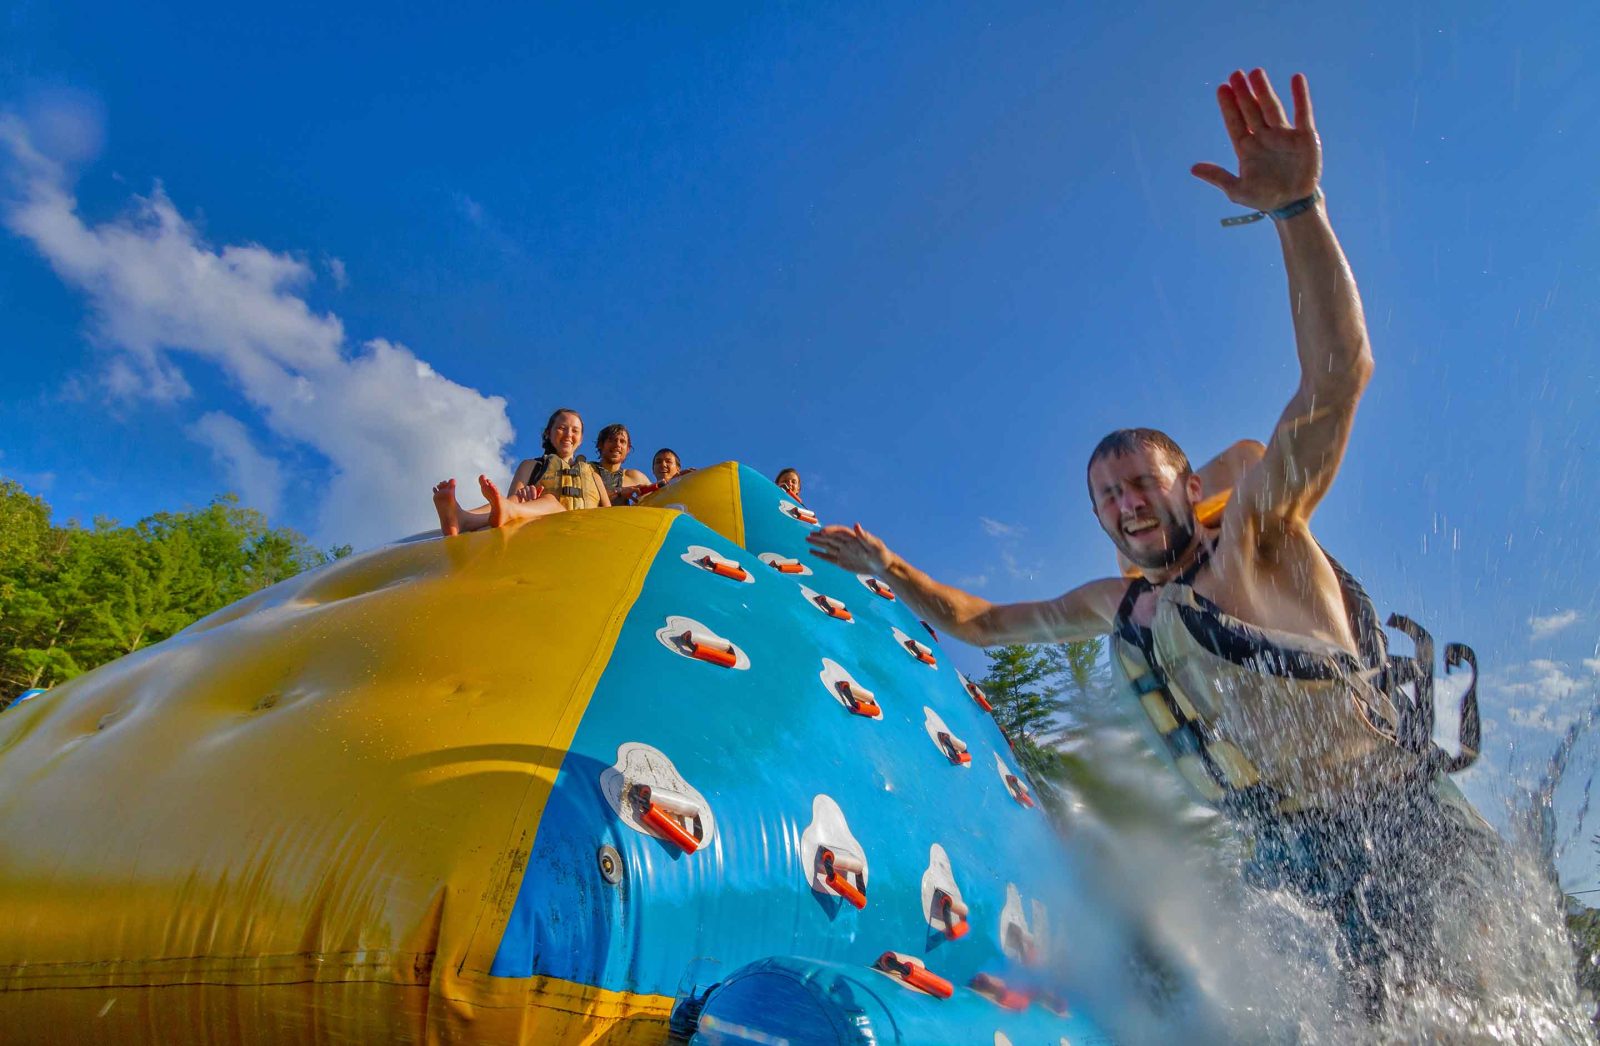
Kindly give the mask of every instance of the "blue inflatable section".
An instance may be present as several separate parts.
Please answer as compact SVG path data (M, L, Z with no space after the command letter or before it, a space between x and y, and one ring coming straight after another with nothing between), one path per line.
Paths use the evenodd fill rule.
M1099 1046L1112 1042L1081 1016L1061 1016L1039 1008L1023 1014L1006 1014L998 1021L993 1003L973 992L958 992L946 1001L904 991L868 969L782 957L759 961L737 972L713 992L698 1017L698 1028L690 1046L769 1046L780 1041L788 1046L876 1046L883 1043L995 1043ZM1004 1036L1003 1040L983 1033L991 1029Z
M1002 941L1002 910L1022 911L1045 947L1062 945L1071 928L1045 925L1055 896L1072 887L1065 854L1041 810L1020 803L995 764L1018 769L1001 732L964 686L936 640L901 603L871 591L858 577L808 555L804 536L813 528L783 511L783 492L747 468L740 473L747 548L741 548L686 515L675 521L628 616L551 792L492 974L507 977L549 976L617 991L687 997L721 982L728 991L741 968L787 954L781 977L807 979L806 964L849 974L893 1011L930 1015L927 1035L879 1032L881 1041L973 1041L974 1024L962 1018L934 1036L937 1022L973 1008L995 1029L1015 1024L1034 1042L1043 1026L1056 1028L1048 1042L1089 1026L1034 1007L1019 1015L964 987L979 973L1040 989L1038 970L1007 958ZM629 743L659 751L710 807L715 831L706 845L691 854L623 822L601 781ZM801 846L820 794L834 800L868 861L865 909L814 887L816 849ZM942 847L969 913L970 930L955 940L929 925L924 879L934 844ZM723 668L671 650L658 635L673 617L693 619L742 650L749 667ZM955 986L955 998L936 1000L870 968L886 950L914 957ZM822 679L826 657L876 696L882 720L853 714ZM971 764L957 766L929 735L926 705L970 748ZM749 581L723 577L685 560L692 545L711 550L747 570ZM797 558L812 574L783 574L758 558L762 552ZM801 588L844 602L852 621L829 616ZM607 845L621 855L619 874L595 872ZM926 644L937 664L920 661L893 630Z

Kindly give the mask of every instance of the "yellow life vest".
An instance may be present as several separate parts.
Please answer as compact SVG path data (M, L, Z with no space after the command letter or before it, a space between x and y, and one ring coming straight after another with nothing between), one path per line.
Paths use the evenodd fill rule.
M598 470L580 455L575 457L570 464L564 461L558 455L550 454L534 470L529 482L543 486L546 493L553 495L569 510L602 506L602 493L604 489Z

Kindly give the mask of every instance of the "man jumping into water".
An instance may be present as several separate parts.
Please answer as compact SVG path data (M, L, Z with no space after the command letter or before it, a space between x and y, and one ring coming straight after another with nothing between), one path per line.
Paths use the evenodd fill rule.
M1436 757L1398 742L1401 716L1374 653L1376 626L1363 592L1314 539L1308 521L1336 475L1373 362L1355 282L1321 200L1321 150L1304 75L1292 79L1292 124L1264 71L1234 72L1216 97L1237 157L1238 174L1204 162L1191 173L1276 225L1286 267L1301 378L1258 463L1246 469L1214 530L1196 521L1202 483L1177 443L1154 429L1119 430L1103 439L1089 457L1087 475L1093 509L1108 538L1143 577L1096 580L1045 602L998 605L928 577L862 527L829 526L811 536L814 554L852 571L882 575L911 608L936 628L975 645L1071 641L1109 634L1112 662L1181 774L1201 797L1230 816L1254 842L1251 881L1292 891L1339 922L1341 958L1369 1012L1380 1009L1388 976L1450 982L1435 916L1445 904L1472 905L1467 895L1494 854L1489 830L1448 782Z

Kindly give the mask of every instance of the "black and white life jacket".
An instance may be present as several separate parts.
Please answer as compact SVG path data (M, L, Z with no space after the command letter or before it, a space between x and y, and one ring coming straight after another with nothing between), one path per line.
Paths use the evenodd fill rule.
M1452 756L1433 745L1433 640L1419 625L1395 615L1386 623L1414 639L1416 657L1391 656L1372 602L1355 578L1330 556L1328 560L1338 578L1358 654L1309 637L1254 626L1229 615L1193 588L1193 580L1209 559L1209 549L1181 575L1159 587L1156 610L1148 629L1131 620L1136 599L1154 586L1142 578L1132 581L1119 609L1111 642L1112 666L1136 699L1183 778L1199 797L1230 815L1271 815L1332 806L1349 797L1443 771L1463 770L1476 759L1480 733L1476 693L1476 658L1468 646L1448 643L1445 654L1446 671L1464 663L1472 669L1472 682L1462 700L1461 754Z

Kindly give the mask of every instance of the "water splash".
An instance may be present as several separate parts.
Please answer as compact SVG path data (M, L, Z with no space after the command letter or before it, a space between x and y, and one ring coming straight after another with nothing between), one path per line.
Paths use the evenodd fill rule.
M1503 852L1465 883L1418 885L1442 902L1434 933L1447 969L1424 979L1391 959L1381 973L1391 990L1383 1018L1370 1020L1341 970L1338 925L1288 890L1259 889L1245 883L1249 844L1222 819L1189 801L1119 708L1109 701L1087 702L1066 741L1079 769L1069 785L1073 814L1069 835L1095 874L1100 911L1074 921L1099 920L1098 938L1079 942L1078 985L1127 1041L1141 1041L1349 1043L1415 1041L1590 1042L1593 1034L1575 982L1573 955L1553 863L1557 853L1552 799L1576 746L1600 713L1598 705L1562 739L1537 790L1508 796Z

